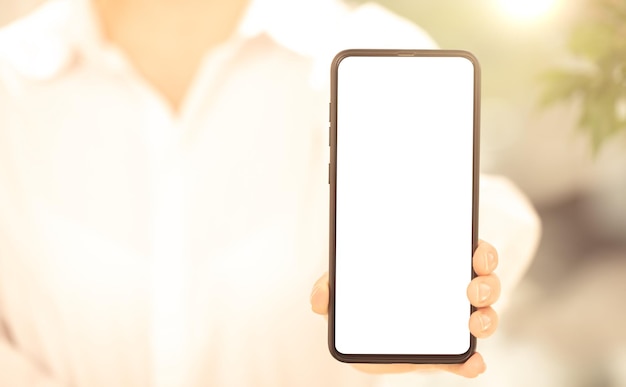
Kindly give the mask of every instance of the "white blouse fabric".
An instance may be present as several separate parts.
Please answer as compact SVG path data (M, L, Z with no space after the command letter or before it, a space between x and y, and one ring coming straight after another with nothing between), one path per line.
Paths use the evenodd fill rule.
M103 40L87 0L60 0L48 3L29 16L0 31L0 387L33 387L368 386L377 381L333 360L326 349L326 321L310 311L309 294L313 283L327 268L328 200L328 69L333 53L351 47L434 47L432 40L415 26L375 5L365 5L352 9L330 1L254 1L231 41L208 53L179 114L174 114L161 97L135 72L121 53ZM483 176L481 187L480 235L499 249L504 293L510 293L530 261L539 238L539 221L530 204L506 179Z

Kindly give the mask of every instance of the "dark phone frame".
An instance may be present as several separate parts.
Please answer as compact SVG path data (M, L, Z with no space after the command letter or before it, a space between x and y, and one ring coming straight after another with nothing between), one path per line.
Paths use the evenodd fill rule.
M337 143L337 99L338 71L341 61L347 57L356 56L415 57L460 57L468 59L472 63L474 70L474 101L473 138L473 182L471 248L471 257L478 246L479 167L480 151L480 66L475 56L469 52L461 50L418 50L396 49L352 49L339 52L333 59L331 67L331 100L329 108L329 119L330 123L329 132L330 159L329 172L330 196L329 281L330 295L328 313L328 346L333 357L342 362L351 363L403 363L426 364L452 364L465 362L476 351L476 337L470 333L468 350L464 353L447 355L419 354L410 355L402 354L344 354L338 351L335 346L335 323L336 239L336 199ZM476 274L472 268L471 273L471 279L475 278ZM470 314L475 311L475 307L470 304Z

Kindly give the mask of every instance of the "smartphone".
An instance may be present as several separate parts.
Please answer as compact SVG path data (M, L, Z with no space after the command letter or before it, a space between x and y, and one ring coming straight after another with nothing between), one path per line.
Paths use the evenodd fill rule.
M472 269L472 255L477 246L479 161L480 70L476 58L468 52L452 50L346 50L336 55L331 67L330 142L330 260L329 346L331 354L340 361L366 363L462 363L475 352L476 340L467 327L472 308L466 296L466 288L475 274Z

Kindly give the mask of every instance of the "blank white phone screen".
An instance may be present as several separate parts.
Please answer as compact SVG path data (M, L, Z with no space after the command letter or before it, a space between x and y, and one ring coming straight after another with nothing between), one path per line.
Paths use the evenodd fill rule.
M469 323L470 307L465 291L471 278L473 178L474 67L471 61L463 57L418 57L348 56L338 64L337 91L335 297L335 348L341 354L464 354L470 347Z

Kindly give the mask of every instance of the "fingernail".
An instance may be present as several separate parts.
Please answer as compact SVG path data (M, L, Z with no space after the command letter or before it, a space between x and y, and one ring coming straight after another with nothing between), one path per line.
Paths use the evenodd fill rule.
M483 302L487 300L489 297L491 293L491 289L489 285L482 283L481 282L478 286L478 296L479 302Z
M495 256L492 252L488 252L486 255L485 266L486 266L485 269L487 272L491 272L495 267Z
M485 331L489 329L492 323L492 322L489 316L485 314L479 314L479 316L478 316L482 331Z

